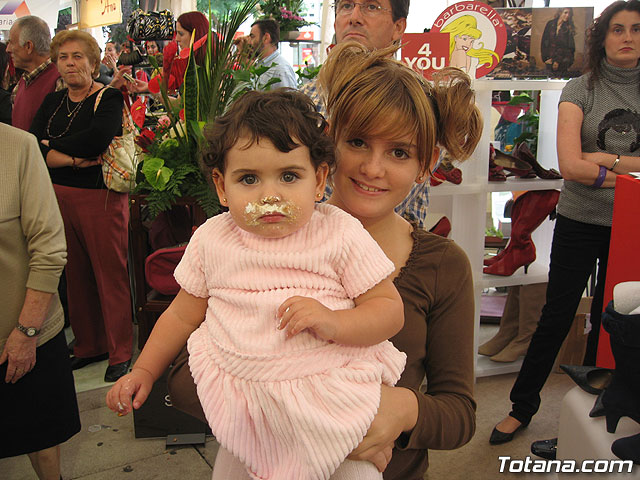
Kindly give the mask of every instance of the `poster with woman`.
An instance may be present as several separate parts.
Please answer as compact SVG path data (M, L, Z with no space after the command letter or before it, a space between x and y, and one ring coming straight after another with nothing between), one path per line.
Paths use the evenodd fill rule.
M582 72L586 29L593 19L593 7L564 7L560 8L539 8L533 9L531 45L531 55L533 62L532 74L554 78L567 78L580 76Z
M449 53L449 66L459 67L474 79L483 77L493 70L500 62L505 49L506 41L506 35L504 23L496 11L484 3L471 1L472 2L459 2L447 7L434 22L431 32L436 33L448 33L450 38Z

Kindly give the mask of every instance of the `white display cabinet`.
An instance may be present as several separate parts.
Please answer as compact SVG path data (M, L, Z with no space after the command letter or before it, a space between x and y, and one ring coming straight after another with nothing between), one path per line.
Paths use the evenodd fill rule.
M473 274L475 302L475 332L474 347L477 352L479 340L481 293L486 288L547 282L549 257L554 222L546 220L532 235L537 254L535 262L529 266L527 275L522 267L509 277L483 274L484 236L486 222L487 194L492 192L561 189L562 180L522 179L511 177L505 182L488 182L489 148L492 126L490 121L492 92L503 90L541 90L539 135L537 161L545 168L558 168L556 145L557 104L562 89L567 82L563 80L481 80L474 81L476 101L484 120L482 137L473 156L459 167L464 175L461 185L446 183L430 188L429 211L448 216L452 224L450 238L463 248L469 257ZM477 355L476 377L514 372L519 370L521 362L505 363L492 362L486 357Z

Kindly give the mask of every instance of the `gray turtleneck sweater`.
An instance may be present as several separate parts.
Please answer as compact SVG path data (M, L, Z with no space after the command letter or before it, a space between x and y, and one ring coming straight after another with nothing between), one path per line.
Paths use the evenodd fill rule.
M593 83L593 89L588 88L589 73L568 82L563 91L559 102L570 102L581 108L584 114L581 136L582 152L604 152L623 155L640 156L640 66L630 69L615 67L603 60L601 79ZM596 188L576 182L565 180L558 204L558 213L575 221L604 226L611 226L613 210L614 188Z

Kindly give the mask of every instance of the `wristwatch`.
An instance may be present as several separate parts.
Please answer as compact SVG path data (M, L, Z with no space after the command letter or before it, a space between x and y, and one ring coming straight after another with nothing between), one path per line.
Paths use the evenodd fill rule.
M41 330L34 328L36 327L26 327L22 325L18 322L16 326L17 329L28 337L33 337L39 334Z

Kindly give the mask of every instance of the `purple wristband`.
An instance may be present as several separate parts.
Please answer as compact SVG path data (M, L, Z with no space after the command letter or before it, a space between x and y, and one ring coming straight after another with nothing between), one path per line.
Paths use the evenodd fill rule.
M606 167L602 166L600 166L598 175L592 186L596 188L600 188L603 184L605 180L607 172L607 171Z

